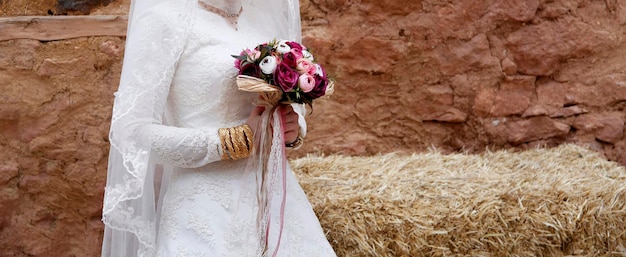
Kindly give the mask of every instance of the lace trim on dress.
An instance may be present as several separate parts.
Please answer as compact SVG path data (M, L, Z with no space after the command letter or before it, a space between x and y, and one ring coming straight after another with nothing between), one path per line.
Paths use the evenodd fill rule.
M142 126L160 122L167 93L176 66L182 51L183 43L192 22L193 0L189 0L184 3L169 1L159 3L160 7L154 7L139 13L132 21L126 45L133 52L125 51L124 66L119 88L116 94L112 116L110 137L111 147L111 154L103 207L103 221L114 236L103 242L103 253L119 251L120 247L138 250L132 254L153 256L156 242L156 211L145 203L154 204L154 200L143 201L142 197L146 197L144 186L152 183L145 180L150 163L150 146L137 143ZM124 232L130 232L140 243L132 247L135 240L131 238L124 238Z

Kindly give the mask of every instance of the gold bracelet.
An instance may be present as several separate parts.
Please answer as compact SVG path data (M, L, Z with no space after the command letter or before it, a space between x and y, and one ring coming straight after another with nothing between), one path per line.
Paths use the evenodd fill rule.
M226 141L230 140L229 132L228 129L224 128L220 128L218 131L219 136L220 138L222 150L222 154L221 159L224 160L231 159L229 154L230 152L227 147L226 145Z
M223 152L222 156L222 160L230 159L235 160L243 158L249 157L253 147L253 133L250 127L246 124L238 126L229 128L220 128L218 131L219 134Z
M231 152L231 157L235 160L247 157L249 156L249 152L246 148L245 137L242 132L237 128L239 127L232 127L234 128L229 128L232 143L233 147L233 152Z
M247 125L241 126L241 128L243 133L246 139L247 148L249 152L253 152L252 151L254 147L254 134L251 128L246 124Z
M253 148L253 133L251 129L248 125L243 125L235 127L235 128L242 139L241 146L241 148L246 148L247 152L251 152Z

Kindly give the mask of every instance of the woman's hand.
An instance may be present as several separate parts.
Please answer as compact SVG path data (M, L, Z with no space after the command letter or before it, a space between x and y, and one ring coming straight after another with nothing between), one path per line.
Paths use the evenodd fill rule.
M256 136L257 130L257 128L260 126L261 122L261 117L264 111L265 111L265 107L263 106L256 106L256 108L252 110L252 111L249 116L247 122L247 124L251 129Z
M284 142L287 144L295 142L299 134L300 126L298 122L299 116L293 109L292 105L280 105L278 109L279 114L282 116L284 133ZM247 123L255 134L257 133L257 128L260 123L262 114L265 110L265 106L257 106L250 114Z
M293 109L292 105L282 105L278 107L279 112L282 116L283 123L284 127L284 143L289 144L295 142L298 136L300 128L298 121L299 117L297 113Z

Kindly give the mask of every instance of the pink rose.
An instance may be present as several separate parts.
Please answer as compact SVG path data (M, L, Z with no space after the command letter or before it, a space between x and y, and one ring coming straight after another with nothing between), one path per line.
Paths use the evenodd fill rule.
M315 79L312 75L308 74L305 73L305 74L300 75L298 83L301 90L305 93L312 91L315 86Z
M252 50L248 49L245 49L240 52L239 56L231 55L235 58L234 65L237 69L241 70L242 66L242 61L245 60L249 59L249 57L247 57L253 53Z
M255 49L252 50L248 49L246 50L247 60L250 62L255 62L261 56L261 52L259 50Z
M318 98L325 95L326 89L329 82L325 72L321 66L318 67L320 68L318 68L320 72L314 75L315 79L315 86L308 94L312 99Z
M309 73L311 70L312 69L316 69L314 65L308 60L304 58L301 58L297 60L296 70L297 70L299 74Z
M316 65L317 64L313 65L309 68L308 73L308 74L313 75L315 75L317 71L317 69Z
M288 92L292 90L298 84L299 74L294 70L288 66L283 62L277 66L274 75L274 81L284 92Z

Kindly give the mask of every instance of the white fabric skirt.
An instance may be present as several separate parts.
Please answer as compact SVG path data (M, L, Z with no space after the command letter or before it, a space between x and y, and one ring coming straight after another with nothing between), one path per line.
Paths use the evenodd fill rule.
M157 256L169 257L178 256L231 256L235 257L258 256L261 248L257 222L258 204L256 194L257 187L255 175L244 172L246 160L241 161L222 161L210 164L198 169L179 169L174 172L162 202L161 216L158 225ZM276 194L272 201L268 248L268 256L273 256L280 234L280 243L276 256L309 256L313 257L336 256L324 234L317 218L310 204L292 172L289 168L286 174L286 201L284 207L284 216L280 216L280 206L282 202L282 185L274 190ZM281 219L283 221L282 234L280 232Z

